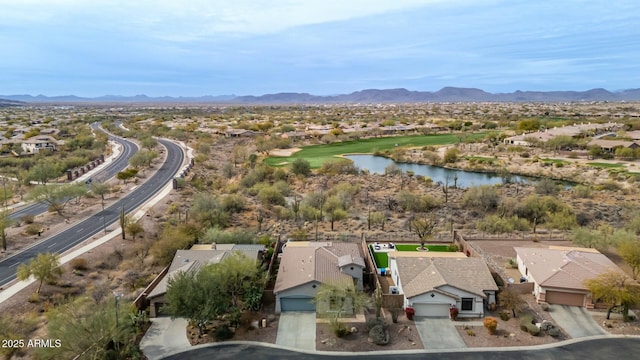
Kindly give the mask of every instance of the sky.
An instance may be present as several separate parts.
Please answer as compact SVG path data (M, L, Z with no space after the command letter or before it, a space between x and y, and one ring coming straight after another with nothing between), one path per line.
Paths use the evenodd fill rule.
M606 89L613 91L640 87L640 1L632 0L304 0L0 0L0 94L62 95L95 96L145 94L149 96L254 95L283 92L306 92L318 95L342 94L365 89L406 88L410 90L435 91L447 86L479 88L494 93L530 90L536 91Z

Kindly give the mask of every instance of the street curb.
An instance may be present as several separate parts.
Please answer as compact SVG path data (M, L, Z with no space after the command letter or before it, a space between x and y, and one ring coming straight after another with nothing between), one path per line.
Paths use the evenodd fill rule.
M390 350L363 352L351 352L307 350L269 343L246 341L229 341L197 345L185 350L167 353L163 358L179 354L196 349L234 345L241 346L258 346L307 354L331 356L366 356L389 355L418 354L453 353L462 352L483 352L502 351L506 352L527 350L525 351L539 350L560 347L576 343L601 339L618 338L629 338L640 339L640 335L599 335L575 339L571 339L550 344L527 346L501 347L465 348L455 349L431 349L409 350Z

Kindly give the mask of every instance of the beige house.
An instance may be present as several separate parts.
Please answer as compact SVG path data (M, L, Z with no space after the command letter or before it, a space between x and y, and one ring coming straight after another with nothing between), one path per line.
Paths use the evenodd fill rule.
M242 252L249 258L258 259L265 249L263 245L215 244L213 245L195 245L189 250L178 250L174 257L166 275L158 283L154 288L150 290L146 297L150 307L150 317L156 317L162 315L161 309L165 305L166 301L165 297L169 280L174 276L180 272L193 271L198 271L205 265L218 263L235 252Z
M46 150L55 151L58 144L58 141L54 138L50 136L44 135L36 136L22 141L22 148L25 153L36 153L42 150Z
M327 284L352 283L359 290L363 290L363 270L366 266L359 246L354 243L320 242L302 242L288 242L284 247L274 290L276 301L275 313L290 311L316 311L323 312L330 311L331 304L319 304L317 308L314 299L320 285Z
M484 310L496 302L496 293L498 288L484 260L478 257L468 257L460 252L451 253L443 252L403 252L396 251L388 253L389 261L390 275L395 286L389 288L391 292L404 295L405 299L404 306L414 308L415 316L434 317L448 317L450 308L455 306L459 311L458 317L467 318L484 317Z
M595 123L577 124L561 127L556 127L539 131L527 133L510 137L504 138L504 144L510 145L529 146L533 145L530 140L534 139L544 143L558 136L579 137L589 137L609 132L614 132L622 128L622 124L609 122L602 124Z
M546 302L550 304L570 305L593 308L592 300L588 290L584 284L585 280L594 278L603 273L610 271L623 271L608 258L596 250L587 248L557 247L552 246L548 248L528 248L516 247L518 268L523 277L529 282L534 282L533 294L538 302Z

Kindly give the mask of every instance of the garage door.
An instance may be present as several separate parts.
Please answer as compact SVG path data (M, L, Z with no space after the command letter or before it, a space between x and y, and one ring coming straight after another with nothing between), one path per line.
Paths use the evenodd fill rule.
M439 303L414 303L413 307L415 311L415 316L432 317L449 317L450 304L446 303L445 304Z
M584 306L584 300L585 296L584 294L563 292L557 291L551 291L547 290L546 292L545 301L550 304L554 304L576 306Z
M313 298L310 297L306 298L280 298L281 311L285 312L286 311L310 311L315 312L316 310L315 304L313 302Z

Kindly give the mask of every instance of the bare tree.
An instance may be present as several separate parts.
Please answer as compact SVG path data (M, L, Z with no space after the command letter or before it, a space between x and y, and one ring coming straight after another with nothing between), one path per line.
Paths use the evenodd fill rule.
M415 233L420 239L421 249L425 249L425 242L433 236L435 229L437 225L437 220L434 213L429 214L425 214L420 217L413 216L408 222L409 230Z

